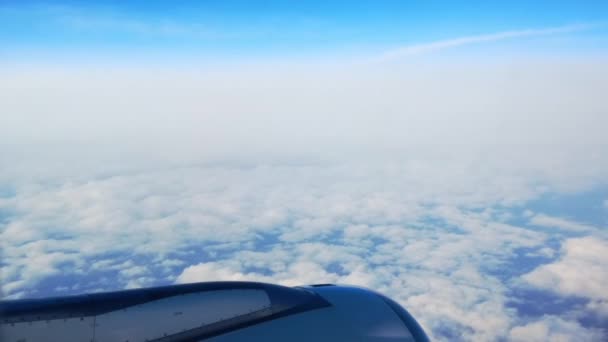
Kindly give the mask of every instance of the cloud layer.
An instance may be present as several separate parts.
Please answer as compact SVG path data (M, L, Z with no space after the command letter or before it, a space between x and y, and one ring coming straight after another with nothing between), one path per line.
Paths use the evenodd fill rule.
M299 165L286 163L233 165L217 163L133 171L92 177L74 176L70 180L49 176L44 181L14 180L13 193L0 201L5 225L3 232L3 293L12 297L113 289L177 282L205 281L222 279L267 281L289 285L332 282L368 286L394 297L414 313L437 339L488 340L505 337L556 336L602 336L596 325L582 325L575 315L598 313L602 323L606 299L601 289L608 272L604 265L606 233L590 225L586 231L562 230L543 214L527 215L524 204L545 193L572 187L550 182L536 188L529 186L545 178L513 177L513 168L484 177L484 173L501 169L491 165L462 164L462 160L446 158L434 164L428 160L396 160L370 165L353 162L322 162ZM531 287L586 299L586 309L567 306L541 316L515 310L513 292ZM540 216L548 230L535 230ZM548 242L557 239L557 250Z
M0 197L3 295L10 298L104 290L182 282L227 279L254 279L290 285L331 282L358 284L386 293L407 307L437 340L536 340L557 339L602 340L606 323L606 298L601 288L608 276L605 221L537 208L547 196L565 197L594 190L603 194L593 207L603 206L608 172L606 149L608 66L601 62L555 62L547 63L522 62L492 65L434 64L381 66L287 65L246 67L212 72L207 69L140 70L63 68L34 70L2 69L0 80L0 165Z

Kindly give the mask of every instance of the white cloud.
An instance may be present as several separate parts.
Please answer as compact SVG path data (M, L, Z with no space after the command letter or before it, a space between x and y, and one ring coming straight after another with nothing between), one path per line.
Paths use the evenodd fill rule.
M561 318L553 316L545 316L540 320L516 327L512 329L509 336L509 340L516 341L536 342L551 341L601 341L605 337L600 330L594 330L585 328L577 322L567 321Z
M189 266L183 270L183 271L176 280L180 283L186 283L204 281L214 281L223 280L227 281L234 280L244 280L248 278L243 274L234 270L229 269L224 266L213 263L200 263L200 264ZM251 276L250 280L253 280Z
M605 305L608 301L608 293L604 287L608 282L608 240L587 236L587 237L568 239L563 244L561 258L556 262L540 266L522 277L525 281L534 286L556 292L564 295L584 297L597 302L591 305L596 307L601 311L605 310Z
M466 167L462 160L449 158L396 161L370 164L351 161L298 164L281 163L233 165L222 163L140 170L96 177L75 176L69 180L48 175L45 182L14 179L15 195L4 199L2 211L10 214L8 223L0 233L6 265L2 270L5 295L14 296L31 295L45 279L60 276L76 277L80 291L147 286L163 281L256 280L293 285L328 282L357 284L381 291L397 299L419 318L434 337L440 341L447 326L466 340L490 340L507 336L511 328L523 323L508 307L510 286L497 276L520 247L547 255L545 243L550 234L503 223L504 203L519 205L541 194L525 186L530 180L529 176L513 177L513 170L492 165ZM597 300L588 311L600 312L603 304ZM88 274L93 280L82 279Z

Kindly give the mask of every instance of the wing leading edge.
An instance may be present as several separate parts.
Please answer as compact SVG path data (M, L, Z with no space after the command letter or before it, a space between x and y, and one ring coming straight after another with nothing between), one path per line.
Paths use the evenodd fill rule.
M341 341L345 340L372 341L428 341L427 337L412 316L395 302L372 291L360 288L325 284L294 288L255 282L207 282L199 283L41 299L10 300L0 302L0 340L8 342L71 341L103 342L110 341L130 342L251 341Z

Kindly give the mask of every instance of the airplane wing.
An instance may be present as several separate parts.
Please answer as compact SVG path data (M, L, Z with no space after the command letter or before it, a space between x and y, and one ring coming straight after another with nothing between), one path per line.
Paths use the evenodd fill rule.
M428 338L416 320L396 302L380 294L363 288L325 284L297 287L290 287L254 282L206 282L198 283L40 299L5 300L0 302L0 341L8 342L173 342L299 341L405 341L426 342Z

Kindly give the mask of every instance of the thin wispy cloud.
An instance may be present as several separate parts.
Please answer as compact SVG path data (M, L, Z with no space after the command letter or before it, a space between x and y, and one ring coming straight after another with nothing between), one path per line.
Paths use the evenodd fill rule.
M206 25L199 23L184 24L175 22L170 20L147 21L130 18L125 18L115 15L103 16L80 13L64 13L54 18L60 25L73 30L81 30L101 32L117 32L127 34L140 36L172 38L205 39L212 39L229 38L235 36L235 33L227 32L222 32L210 28ZM240 32L238 36L243 35Z
M531 218L530 223L533 225L542 227L553 228L576 232L585 232L590 231L594 229L594 227L565 219L557 217L553 217L548 215L542 214L537 214Z
M380 60L390 60L403 57L425 54L469 45L496 42L513 39L555 35L579 32L594 29L600 27L600 24L578 24L576 25L571 25L547 28L515 30L494 33L460 37L449 39L417 44L408 45L388 51L381 55Z
M117 33L132 36L151 38L187 39L200 40L207 40L226 39L238 37L247 37L255 34L254 29L247 32L241 30L236 31L225 28L219 28L202 21L186 22L173 19L169 17L140 17L122 13L119 9L108 7L103 7L93 10L82 7L63 5L35 4L28 6L12 6L0 4L0 16L24 18L44 23L54 29L59 28L69 32L82 33L110 34Z

